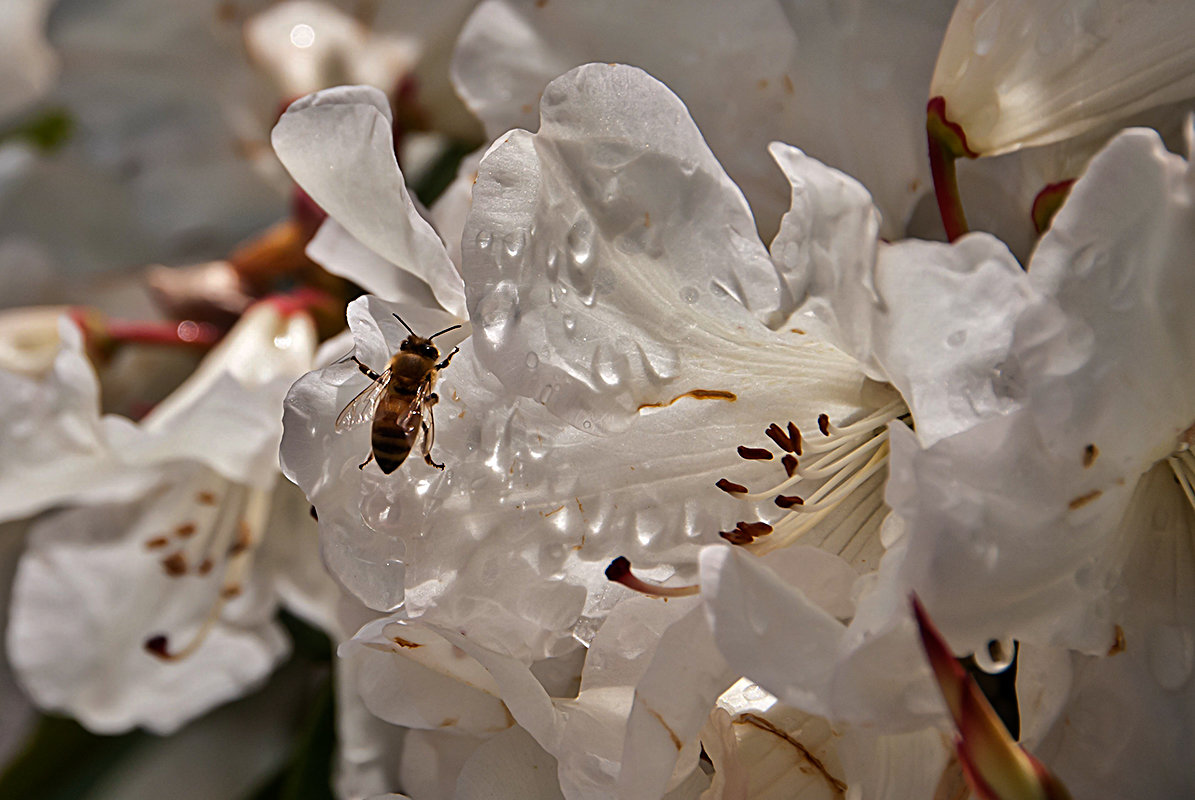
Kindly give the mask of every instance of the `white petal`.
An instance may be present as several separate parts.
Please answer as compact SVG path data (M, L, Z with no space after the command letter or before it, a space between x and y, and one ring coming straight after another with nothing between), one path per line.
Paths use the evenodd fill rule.
M801 318L812 315L834 343L856 358L871 377L894 384L913 413L918 435L926 444L972 425L977 419L1011 409L1012 399L998 394L990 375L1010 357L1012 329L1008 322L1026 308L1034 294L1024 272L1005 246L990 236L975 234L950 245L906 240L890 246L877 243L877 213L864 188L849 177L827 167L791 147L773 143L771 151L792 186L792 207L784 217L771 251L796 299L803 302Z
M635 687L634 701L628 721L618 780L619 796L626 799L659 797L676 783L674 775L685 776L697 768L698 748L696 739L718 697L735 678L717 650L702 608L695 607L663 632L651 664Z
M1139 0L1074 4L1059 0L968 0L958 5L943 41L929 95L945 97L947 117L964 128L969 148L982 155L995 155L1027 146L1046 144L1117 122L1143 109L1195 96L1195 54L1188 45L1195 28L1195 8L1183 0Z
M243 597L228 606L197 652L177 663L164 662L145 650L146 639L166 631L173 642L184 641L197 630L220 592L219 569L206 578L194 574L168 575L159 562L163 551L147 543L160 536L169 537L183 519L178 514L196 487L184 479L174 489L153 495L140 505L106 506L63 512L36 525L18 571L8 636L9 655L25 687L42 707L66 711L97 732L116 733L138 725L159 733L169 732L212 707L240 695L262 682L288 649L284 633L270 618L274 603L267 588L249 582Z
M832 379L834 355L814 342L771 334L743 310L743 305L769 320L782 303L776 271L756 237L747 206L706 147L676 97L644 73L627 67L588 65L557 79L544 94L543 125L537 135L514 132L484 158L462 247L479 356L513 393L534 399L582 429L595 432L625 429L643 406L669 402L694 388L723 389L727 375L768 375L760 360L777 359L775 371L790 370L811 382ZM777 351L765 356L755 345Z
M1188 163L1165 152L1154 133L1131 129L1116 139L1092 162L1036 251L1029 269L1030 284L1040 296L1016 320L1012 356L995 377L1024 408L1006 418L995 418L918 454L893 439L893 474L909 484L888 499L909 521L908 586L917 588L951 645L965 652L1010 635L1029 642L1066 645L1092 653L1104 653L1113 641L1112 590L1125 553L1117 529L1140 475L1175 449L1192 420L1190 374L1174 365L1189 363L1195 350L1195 330L1181 300L1195 293L1189 262L1194 227Z
M249 310L216 348L212 350L188 380L146 416L136 437L126 443L122 456L132 464L166 462L186 459L206 463L230 480L262 486L272 484L276 466L281 401L290 383L311 365L316 342L314 325L306 314L281 315L266 301Z
M911 410L918 438L926 445L976 424L979 420L1013 410L1017 402L1009 387L993 379L1013 356L1013 333L1008 322L1037 298L1024 271L1001 242L985 234L972 234L950 245L911 240L880 248L874 281L878 299L870 345L874 356Z
M442 306L453 314L464 316L464 300L460 280L435 231L416 211L395 160L389 103L380 91L366 87L341 87L316 93L293 103L275 127L271 138L279 158L307 193L361 243L394 264L401 265L429 285Z
M1104 656L1071 656L1073 675L1065 705L1058 711L1054 726L1036 752L1076 796L1134 796L1183 797L1195 792L1195 775L1184 761L1195 732L1195 513L1173 480L1168 465L1163 464L1144 477L1141 492L1142 506L1131 511L1124 524L1130 547L1118 591L1117 617L1124 650Z
M337 221L329 217L321 226L307 247L306 255L332 273L352 281L370 293L393 302L434 307L438 304L429 286L413 273L387 260L362 244Z
M404 738L402 755L400 761L400 778L399 783L413 800L440 800L453 797L457 779L464 765L485 739L453 732L410 730Z
M719 649L733 670L756 682L788 704L827 717L832 716L828 700L838 646L846 627L804 597L799 589L782 582L774 573L760 565L755 557L730 547L706 548L702 555L702 595Z
M1189 254L1195 244L1195 176L1186 160L1167 151L1154 131L1134 129L1117 136L1091 163L1035 252L1029 271L1034 287L1055 300L1018 324L1017 339L1024 344L1019 365L1026 375L1041 376L1027 386L1036 422L1048 446L1061 458L1093 441L1101 452L1094 468L1112 463L1128 481L1175 448L1177 438L1193 421L1189 398L1195 395L1195 377L1172 365L1187 363L1195 354L1195 321L1182 300L1195 294L1195 276L1189 268Z
M885 236L899 235L917 197L930 185L924 161L924 98L934 56L952 4L934 0L897 6L883 2L861 2L848 8L796 2L688 3L683 10L670 5L619 0L581 4L537 4L515 0L491 0L481 3L462 31L453 65L454 79L463 99L485 122L491 137L517 126L534 131L536 103L548 82L571 67L590 62L620 62L635 65L657 76L683 99L729 173L751 200L762 232L770 236L787 201L775 179L764 148L772 140L788 141L862 180L876 194L886 221Z
M362 23L329 4L299 0L279 4L248 18L243 27L245 45L253 62L269 72L285 97L295 97L342 82L361 83L385 88L396 87L400 78L411 69L419 54L417 44L412 40L372 32Z
M515 727L489 739L476 749L463 766L456 784L455 800L564 800L556 779L556 760L542 749L525 730Z
M98 379L84 352L80 329L64 318L59 325L59 338L62 344L50 373L40 380L0 369L0 392L6 400L0 406L0 510L0 520L22 517L69 500L118 501L134 498L160 479L157 473L140 465L123 462L123 443L138 434L127 419L113 416L100 418Z
M498 686L474 659L460 657L449 642L425 626L406 623L393 617L370 622L349 642L341 647L340 655L353 663L359 692L370 712L392 724L414 728L451 729L475 735L490 735L504 730L513 724L499 697Z

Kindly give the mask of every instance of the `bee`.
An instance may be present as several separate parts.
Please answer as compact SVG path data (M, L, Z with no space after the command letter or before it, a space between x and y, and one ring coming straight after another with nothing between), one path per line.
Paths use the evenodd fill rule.
M372 421L370 455L358 468L363 469L373 459L384 474L391 474L404 462L414 445L419 432L423 433L422 454L427 465L443 470L444 465L433 460L431 450L434 440L433 406L438 402L438 395L432 391L438 371L447 367L458 347L440 362L440 352L432 343L432 339L461 327L454 325L426 338L419 336L397 315L393 316L411 333L401 344L398 352L393 355L382 373L377 373L353 355L352 359L372 383L347 404L334 423L337 430L343 430L368 420Z

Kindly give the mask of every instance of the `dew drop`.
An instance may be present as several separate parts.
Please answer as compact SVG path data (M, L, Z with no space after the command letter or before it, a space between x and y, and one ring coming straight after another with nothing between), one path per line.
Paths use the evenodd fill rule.
M575 331L576 327L576 319L572 314L566 313L562 316L562 323L566 332L571 333Z
M575 266L584 268L589 262L593 253L593 232L591 222L587 219L581 219L575 223L569 231L566 238L566 245L568 253Z
M476 240L477 247L482 250L486 250L491 246L493 239L493 233L484 230L477 233Z
M1150 670L1154 677L1163 688L1169 690L1176 690L1182 687L1190 678L1195 661L1195 644L1189 631L1174 625L1159 625L1148 632L1146 638L1147 658Z
M996 674L1004 671L1012 664L1016 650L1015 642L1010 638L998 640L991 640L985 647L981 648L974 653L974 659L977 666L982 670L990 674Z
M948 335L946 339L946 343L949 347L956 348L961 346L966 342L967 334L965 330L956 330Z
M518 302L518 291L516 285L511 281L504 280L495 285L492 291L482 298L479 308L479 315L485 336L492 343L497 344L514 321Z
M399 523L401 515L399 506L388 498L385 492L374 490L366 493L361 502L361 513L362 519L371 530L380 533L392 533L399 529Z
M590 420L587 419L582 422L583 429L588 430L592 429L593 425Z
M538 402L545 405L549 403L556 390L556 386L553 384L545 384L540 390L536 397Z
M529 352L525 359L526 368L533 370L538 366L539 360L538 356L533 352Z
M512 258L518 257L522 252L525 246L527 237L523 231L519 230L508 233L504 238L503 243L506 254Z
M697 288L691 285L683 287L680 291L680 296L683 302L690 304L695 303L699 297L699 292Z

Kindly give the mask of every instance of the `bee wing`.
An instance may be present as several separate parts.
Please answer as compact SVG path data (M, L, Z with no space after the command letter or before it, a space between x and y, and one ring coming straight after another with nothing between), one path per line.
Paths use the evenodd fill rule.
M372 420L378 404L389 381L389 370L387 370L349 402L337 417L335 424L336 430L344 430L366 421Z
M424 380L420 385L415 396L400 423L401 427L410 434L417 431L422 423L426 412L430 410L428 399L432 385L431 381Z

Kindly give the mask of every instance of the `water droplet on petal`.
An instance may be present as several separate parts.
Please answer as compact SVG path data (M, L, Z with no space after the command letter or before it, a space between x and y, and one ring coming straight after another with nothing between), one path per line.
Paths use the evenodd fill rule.
M961 346L966 342L967 334L965 330L956 330L948 335L946 339L946 343L949 347L956 348Z
M1158 625L1149 631L1146 636L1147 657L1150 670L1161 687L1168 690L1176 690L1182 687L1190 678L1195 661L1195 643L1189 630L1173 625Z
M580 268L586 266L592 257L593 249L593 232L592 223L587 219L581 219L574 224L567 235L566 242L568 253L574 265Z
M362 499L361 510L362 519L369 528L379 533L391 533L399 530L400 510L399 505L386 496L385 492L376 489L372 491L367 491Z
M476 243L478 248L484 250L488 249L492 245L493 235L490 231L479 231L476 237Z
M699 297L699 292L697 288L693 286L685 286L680 291L680 296L683 302L690 304L695 303Z
M502 340L507 330L515 321L518 302L518 290L514 282L504 280L495 285L491 292L482 298L478 311L484 334L491 343L496 344Z
M562 316L562 323L565 331L571 333L575 331L576 327L576 319L572 314L566 313Z
M504 238L503 243L506 254L512 258L516 258L521 254L526 243L526 235L522 230L509 232Z
M989 641L986 647L981 648L974 653L974 659L977 666L982 670L990 674L994 674L1002 672L1012 664L1016 650L1016 645L1010 637L1005 639Z
M525 359L525 363L528 369L534 369L538 366L539 360L538 356L534 352L529 352Z

